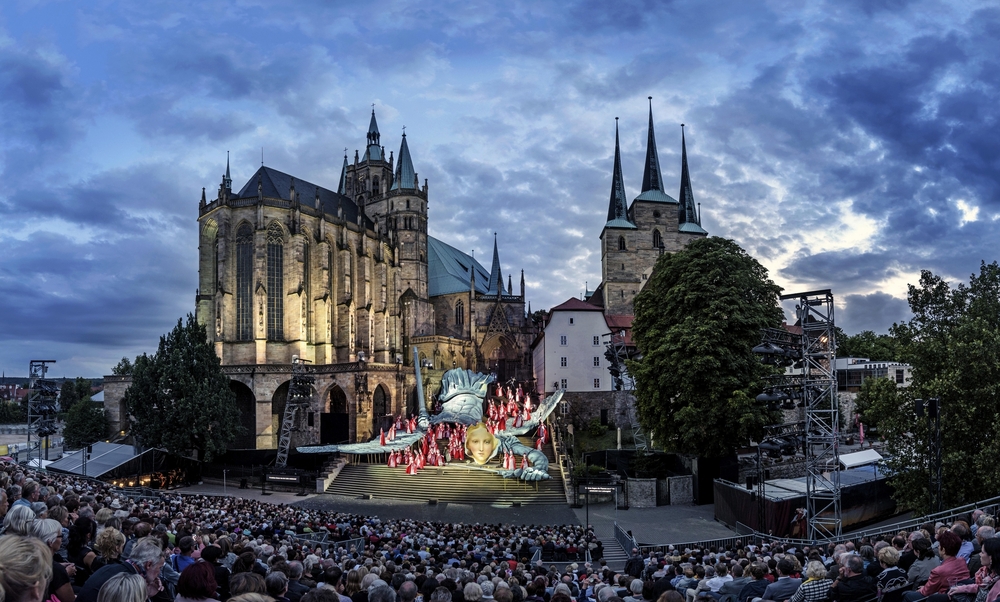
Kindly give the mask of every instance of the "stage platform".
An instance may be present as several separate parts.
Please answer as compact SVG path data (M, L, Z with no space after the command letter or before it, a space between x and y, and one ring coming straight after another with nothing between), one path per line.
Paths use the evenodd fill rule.
M732 528L741 523L757 531L784 537L791 537L796 508L806 507L806 477L766 480L764 486L764 524L759 524L757 489L722 480L715 480L715 519ZM844 532L890 517L895 513L896 506L891 496L892 492L884 475L871 465L867 467L840 471L842 528Z
M559 469L549 466L550 479L536 482L524 482L513 479L504 479L495 474L454 464L441 467L424 468L415 475L406 475L403 468L392 468L379 464L360 464L346 465L325 491L329 494L350 497L357 499L367 495L373 498L447 502L467 504L487 504L510 507L515 503L526 505L567 505Z

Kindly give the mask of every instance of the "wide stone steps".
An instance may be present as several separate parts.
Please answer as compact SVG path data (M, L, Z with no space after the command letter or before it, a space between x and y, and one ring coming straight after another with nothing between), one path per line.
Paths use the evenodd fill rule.
M516 502L525 505L558 505L567 504L559 470L550 463L549 472L551 479L535 482L524 482L513 479L505 479L495 474L476 468L474 464L453 463L444 467L428 467L413 475L407 475L404 467L390 468L382 464L355 463L346 465L327 489L325 493L351 497L371 496L375 498L448 502L473 504L480 503L509 506ZM551 444L544 450L548 458L552 456Z

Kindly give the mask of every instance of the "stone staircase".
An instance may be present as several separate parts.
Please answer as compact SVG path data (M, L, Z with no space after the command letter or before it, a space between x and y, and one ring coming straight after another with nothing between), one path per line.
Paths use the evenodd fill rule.
M536 482L524 482L512 479L504 479L493 473L478 469L471 462L467 464L455 463L442 467L428 467L413 475L406 475L404 467L390 468L382 464L350 463L343 467L326 489L325 493L357 498L370 496L374 498L447 502L473 504L479 503L508 506L517 503L524 505L560 505L567 504L560 471L552 462L553 452L551 444L547 444L543 451L550 460L550 479Z

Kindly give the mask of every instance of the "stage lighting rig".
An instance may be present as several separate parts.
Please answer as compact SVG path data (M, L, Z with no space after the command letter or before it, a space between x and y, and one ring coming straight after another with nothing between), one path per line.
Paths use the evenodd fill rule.
M312 385L315 381L315 377L309 374L304 360L294 355L292 361L292 377L289 384L282 424L279 436L278 451L275 462L275 468L286 468L291 442L291 432L299 430L300 411L304 413L311 403L313 391Z
M27 442L28 462L31 461L33 450L38 449L38 457L41 458L43 448L46 461L48 459L49 437L56 434L58 430L55 422L55 418L59 410L58 401L59 388L54 381L46 378L48 364L55 363L55 360L31 360L29 366L29 393L27 406L28 414Z

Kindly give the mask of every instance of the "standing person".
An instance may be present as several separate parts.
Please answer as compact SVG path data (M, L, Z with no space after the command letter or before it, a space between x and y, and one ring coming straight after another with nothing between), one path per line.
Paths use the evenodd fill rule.
M57 555L62 543L62 528L58 521L51 519L44 519L35 522L32 534L48 546L53 556L52 561L52 576L47 588L44 599L48 601L54 598L60 602L74 602L76 596L73 589L71 577Z

